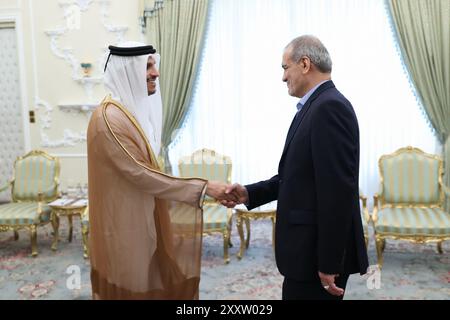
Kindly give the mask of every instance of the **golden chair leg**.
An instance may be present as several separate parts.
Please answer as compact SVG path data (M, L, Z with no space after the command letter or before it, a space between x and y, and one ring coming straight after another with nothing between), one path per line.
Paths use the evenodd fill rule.
M230 262L228 250L229 242L230 235L228 230L226 228L223 233L224 243L224 260L225 264L228 264Z
M386 244L386 239L383 239L382 244L382 252L384 253L385 248Z
M51 248L54 251L58 250L57 249L59 238L59 219L58 215L54 214L52 218L52 225L54 232L54 237L53 242Z
M246 245L246 249L250 248L249 247L250 235L251 235L250 228L250 220L251 219L247 218L245 219L244 220L246 225L247 231Z
M442 241L440 241L437 243L437 247L439 254L443 254L442 243Z
M86 225L82 225L82 229L83 247L84 251L83 256L86 260L89 256L88 241L89 227Z
M366 252L368 249L368 242L369 240L367 235L364 235L365 244L366 248Z
M245 247L245 243L243 227L243 219L241 216L237 216L236 223L237 228L240 239L240 249L238 255L237 254L238 259L242 259Z
M228 227L229 237L228 245L230 248L234 246L233 245L231 241L232 224L232 219L230 219Z
M14 230L14 239L16 242L19 238L19 235L17 230Z
M72 242L73 230L73 222L72 215L68 215L69 227L69 232L68 241L71 242Z
M38 255L37 246L37 234L36 225L32 225L30 228L31 242L32 256L35 257Z
M376 246L378 262L379 269L381 270L383 263L383 245L384 239L378 236L376 236Z

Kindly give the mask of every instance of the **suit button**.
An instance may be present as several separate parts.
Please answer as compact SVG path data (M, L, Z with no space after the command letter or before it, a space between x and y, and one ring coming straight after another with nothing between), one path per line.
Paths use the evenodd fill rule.
M282 184L283 182L283 180L281 178L279 181L279 184Z

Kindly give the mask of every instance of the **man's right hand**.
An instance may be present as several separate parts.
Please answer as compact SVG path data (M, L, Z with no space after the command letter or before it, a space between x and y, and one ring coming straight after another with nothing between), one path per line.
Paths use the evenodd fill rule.
M206 194L211 197L215 198L218 201L236 202L238 201L238 197L231 193L226 193L227 189L229 185L223 182L215 181L208 181L207 183Z
M234 185L229 185L226 187L225 194L228 194L234 196L231 198L238 199L235 201L223 200L222 199L221 204L229 208L233 208L238 204L246 204L249 202L249 198L247 190L245 187L239 184L232 184Z
M331 294L337 296L342 296L344 293L344 289L337 287L335 283L335 278L339 276L338 274L326 274L319 271L318 273L321 283L325 290L326 290Z

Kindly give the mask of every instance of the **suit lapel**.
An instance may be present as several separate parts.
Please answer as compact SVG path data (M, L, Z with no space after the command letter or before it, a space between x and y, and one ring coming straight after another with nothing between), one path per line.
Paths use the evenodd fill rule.
M334 87L334 85L332 81L331 80L324 83L316 89L316 90L311 96L301 110L294 121L293 122L290 129L289 129L285 144L284 151L283 149L282 159L286 152L296 132L314 100L324 91L329 88Z

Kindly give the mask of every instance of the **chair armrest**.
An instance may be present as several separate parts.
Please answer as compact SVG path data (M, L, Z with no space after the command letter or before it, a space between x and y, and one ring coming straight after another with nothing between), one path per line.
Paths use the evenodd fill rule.
M0 187L0 192L2 192L6 190L11 186L11 182L9 180L6 184Z
M368 211L367 202L367 197L361 193L360 192L359 197L362 202L362 206L363 214L364 218L367 223L370 221L370 216Z
M37 200L39 202L45 203L50 202L47 198L46 200L44 195L54 190L56 188L52 186L52 187L49 188L45 190L43 190L38 193ZM59 191L58 190L59 181L56 186L57 191L56 196L58 198L61 196Z
M364 195L360 193L359 196L360 200L362 201L363 207L367 207L367 197Z
M374 203L374 205L372 217L372 221L375 223L377 220L378 219L377 214L379 206L379 194L375 193L373 197Z
M44 193L45 194L53 189L53 187L43 191L39 192L37 198L38 196L38 206L37 211L39 215L43 212L42 209L43 204L47 203L47 202L44 197Z
M446 186L446 185L442 183L442 187L444 192L446 196L450 198L450 188Z

